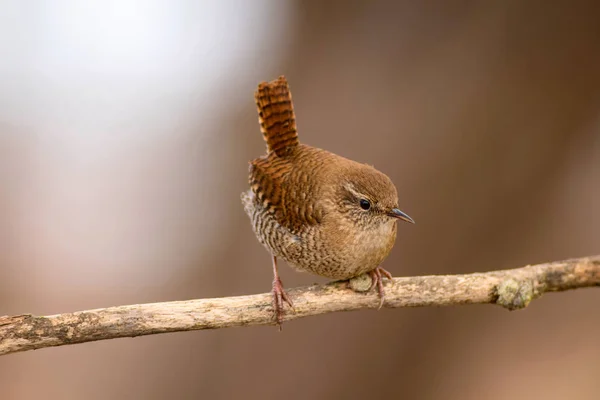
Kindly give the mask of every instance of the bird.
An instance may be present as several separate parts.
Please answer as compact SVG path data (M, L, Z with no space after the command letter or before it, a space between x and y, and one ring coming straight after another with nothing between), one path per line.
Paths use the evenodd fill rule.
M397 221L415 222L410 216L399 209L397 189L389 177L372 166L351 160L319 148L300 143L290 89L286 79L283 75L272 81L260 83L255 93L260 128L267 146L266 154L249 162L249 189L240 196L258 241L271 253L273 270L272 299L275 323L281 328L286 303L294 311L293 301L285 291L278 272L277 258L285 260L292 268L335 280L346 280L368 273L371 278L370 290L377 288L380 300L379 309L384 304L385 294L383 278L392 279L392 275L380 266L394 246L397 232Z

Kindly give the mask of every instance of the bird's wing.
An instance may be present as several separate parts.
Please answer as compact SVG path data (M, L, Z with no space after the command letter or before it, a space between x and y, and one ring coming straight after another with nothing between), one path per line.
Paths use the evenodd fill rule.
M294 168L290 160L278 157L273 154L253 160L250 164L250 171L249 182L252 190L255 194L255 202L264 209L273 214L278 222L294 234L298 234L307 228L321 223L325 214L325 210L314 185L311 185L308 174L304 173L301 168Z

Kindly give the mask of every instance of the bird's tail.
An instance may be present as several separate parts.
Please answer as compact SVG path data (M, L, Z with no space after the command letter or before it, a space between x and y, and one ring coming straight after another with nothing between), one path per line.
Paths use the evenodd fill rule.
M296 147L299 143L291 95L288 84L284 76L280 76L279 78L270 82L264 82L259 84L255 96L257 106L259 115L259 121L264 138L267 144L267 153L275 152L277 156L283 157Z

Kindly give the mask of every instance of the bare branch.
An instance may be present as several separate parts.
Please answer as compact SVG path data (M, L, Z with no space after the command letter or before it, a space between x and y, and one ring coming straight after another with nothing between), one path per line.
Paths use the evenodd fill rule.
M244 296L121 306L48 316L21 315L0 317L0 355L35 349L101 340L171 332L255 325L274 325L270 293ZM546 292L559 291L600 285L600 256L523 267L518 269L459 275L432 276L395 278L393 284L387 283L385 307L395 308L402 307L443 306L466 304L498 304L510 310L524 308L534 299ZM336 282L325 285L317 285L287 290L295 305L295 313L290 311L285 314L284 321L326 313L378 307L379 300L375 292L360 293L348 288L348 282ZM360 289L361 283L360 280L351 282L353 288Z

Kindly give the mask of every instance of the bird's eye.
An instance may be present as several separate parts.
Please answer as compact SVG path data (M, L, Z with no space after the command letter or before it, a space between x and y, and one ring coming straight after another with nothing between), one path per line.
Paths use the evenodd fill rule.
M368 200L364 199L361 199L359 203L360 203L360 207L364 210L369 210L371 206L371 204Z

